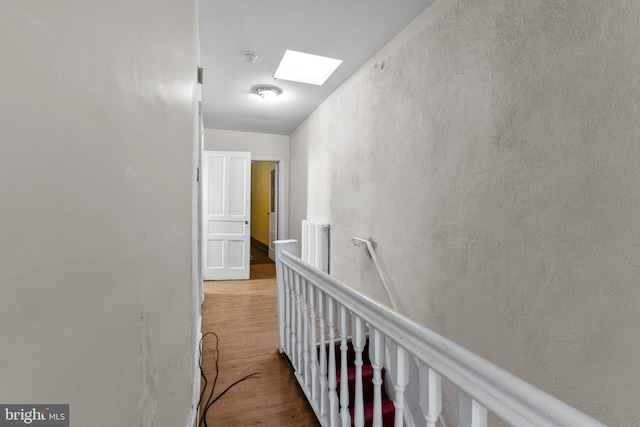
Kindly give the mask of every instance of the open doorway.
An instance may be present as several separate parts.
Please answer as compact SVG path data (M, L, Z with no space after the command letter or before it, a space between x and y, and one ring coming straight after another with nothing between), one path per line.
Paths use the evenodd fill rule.
M278 231L278 162L272 161L252 161L251 170L251 264L260 264L271 263L275 261L275 253L273 243L277 239Z

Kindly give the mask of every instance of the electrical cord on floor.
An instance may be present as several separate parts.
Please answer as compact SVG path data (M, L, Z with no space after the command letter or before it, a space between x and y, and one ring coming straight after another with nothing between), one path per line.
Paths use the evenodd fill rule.
M199 406L201 410L201 415L198 426L202 427L204 422L204 427L208 427L206 416L208 411L212 405L234 386L243 381L253 376L262 373L259 371L252 373L236 381L230 385L214 399L212 400L219 373L219 336L214 332L207 332L201 337L199 346L200 350L200 366L201 376L204 380L204 386L201 392L199 402ZM206 390L208 382L207 378L202 367L202 345L204 338L209 335L216 336L215 377L211 390L204 408L201 407L202 399Z
M202 367L202 345L204 338L210 335L214 335L216 338L216 347L215 370L215 374L214 383L209 396L204 410L201 407L201 417L199 422L199 426L201 427L205 418L207 410L206 409L212 397L218 377L219 342L219 338L217 334L213 332L207 332L201 337L200 342L200 358L199 356L200 364L200 368L201 376L204 380L204 386L201 392L199 402L199 407L201 404L203 395L205 393L208 382L207 378Z

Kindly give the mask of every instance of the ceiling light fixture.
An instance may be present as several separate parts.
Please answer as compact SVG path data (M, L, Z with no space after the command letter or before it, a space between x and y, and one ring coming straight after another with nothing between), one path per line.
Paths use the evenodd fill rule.
M281 89L271 86L262 86L264 87L259 87L255 89L255 93L264 99L268 101L275 99L278 96L282 93Z
M246 63L255 63L257 59L257 55L253 53L247 52L242 55Z
M286 50L279 66L274 75L274 78L316 85L323 85L343 61L336 59L290 50Z

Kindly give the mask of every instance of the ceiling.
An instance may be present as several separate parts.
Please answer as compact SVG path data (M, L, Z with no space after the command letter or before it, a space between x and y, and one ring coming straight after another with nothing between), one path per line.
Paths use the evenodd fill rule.
M288 135L303 121L340 85L426 8L433 0L324 0L320 1L302 0L200 0L200 28L201 62L203 69L203 120L206 128ZM344 61L323 86L319 86L274 79L273 75L286 49L294 50L339 59ZM283 91L278 98L268 103L253 92L257 86L275 85ZM257 55L256 63L247 63L242 55L247 52Z

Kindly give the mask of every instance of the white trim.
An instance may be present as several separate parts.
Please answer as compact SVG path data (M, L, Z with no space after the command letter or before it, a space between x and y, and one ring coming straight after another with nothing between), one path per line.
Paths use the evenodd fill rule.
M197 258L196 278L198 281L196 286L199 302L199 308L204 301L203 280L203 275L202 271L203 265L203 253L204 249L203 234L203 174L204 128L202 112L202 101L199 101L199 117L198 130L197 153L197 172L196 174L197 184L197 249L198 253L196 254Z
M200 396L201 381L200 364L200 344L202 337L201 327L202 321L201 312L198 317L198 321L196 327L196 333L198 338L196 341L194 372L192 395L192 405L189 417L185 426L186 427L197 427L197 422L198 408Z
M202 321L202 304L204 300L202 269L203 244L202 239L203 218L202 201L203 192L202 179L202 157L204 145L204 128L202 114L202 106L200 85L197 85L198 95L198 118L195 151L195 167L192 187L196 193L196 200L192 202L192 209L196 210L195 216L192 213L192 220L197 222L192 227L197 236L191 237L195 240L192 244L192 278L191 282L192 298L192 317L196 323L192 326L193 336L193 346L194 352L193 357L192 406L185 427L197 427L200 392L200 342L202 335L201 329Z

